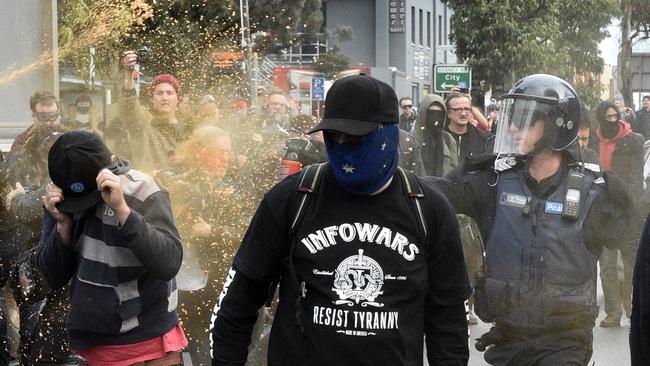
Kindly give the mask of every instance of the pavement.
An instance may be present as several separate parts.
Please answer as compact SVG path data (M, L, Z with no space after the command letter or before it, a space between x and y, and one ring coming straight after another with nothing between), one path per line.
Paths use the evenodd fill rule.
M630 365L630 359L628 338L629 332L629 319L623 317L620 328L602 328L598 327L600 320L604 318L605 314L601 305L601 310L594 329L594 350L592 360L588 365L607 366ZM483 354L474 348L475 340L490 329L489 325L479 321L479 324L470 326L470 359L469 366L478 366L489 365L483 359ZM599 296L598 303L603 305L602 296Z

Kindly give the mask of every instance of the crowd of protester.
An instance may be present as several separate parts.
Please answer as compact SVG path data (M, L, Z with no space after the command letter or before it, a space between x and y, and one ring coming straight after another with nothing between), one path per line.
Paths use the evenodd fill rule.
M18 343L18 356L22 364L62 364L73 358L65 331L65 315L69 308L69 287L53 289L38 271L34 254L42 243L43 197L50 179L48 172L48 152L58 137L71 130L84 130L99 135L111 150L140 170L154 177L169 193L175 222L183 242L183 260L177 279L179 294L178 316L189 343L188 349L195 365L210 365L209 345L207 341L210 316L231 262L257 206L265 193L284 176L306 165L325 161L327 157L321 134L308 135L317 122L313 116L298 114L286 94L279 90L269 90L260 109L240 111L210 94L196 96L192 109L178 110L184 98L182 82L169 73L156 76L138 98L132 74L138 56L128 50L123 57L124 76L115 118L104 123L90 97L82 95L67 107L67 119L61 119L62 110L56 97L48 92L36 92L29 102L33 124L17 137L2 162L0 219L4 224L0 226L0 279L10 291L0 292L0 365L9 364L11 343ZM490 104L485 117L473 103L470 95L454 91L445 98L431 94L422 98L416 106L411 97L400 98L400 166L422 176L444 176L465 159L492 152L498 105ZM644 96L642 109L635 112L612 101L604 101L592 112L585 110L578 139L589 162L619 174L637 200L638 219L630 226L635 234L630 240L637 241L650 197L644 190L649 169L644 167L650 127L650 96ZM605 327L620 326L620 318L631 313L631 269L634 263L634 245L624 252L605 250L600 258L607 316L599 325ZM479 266L482 241L475 223L467 216L458 216L470 279ZM20 317L19 338L11 342L7 335L7 295L14 297ZM624 274L622 282L618 273L619 262L623 262ZM471 314L469 323L477 321Z
M182 81L170 74L156 75L137 95L133 71L137 58L133 52L126 51L122 61L124 71L116 116L104 123L88 94L79 95L64 111L55 95L48 92L36 92L31 99L32 124L16 138L10 150L3 156L1 184L3 203L0 208L2 238L1 281L15 301L1 301L0 365L9 364L11 347L22 364L64 364L75 360L66 331L66 320L70 305L69 287L55 288L39 272L36 256L45 239L42 234L43 200L50 178L48 172L48 152L55 141L66 132L76 130L91 132L103 139L108 148L138 170L150 175L170 194L175 223L181 235L184 255L176 281L179 291L178 318L189 343L187 348L195 365L210 365L209 347L207 340L210 316L231 260L257 205L266 191L288 172L282 172L282 163L310 164L326 160L322 139L307 134L316 124L315 117L299 114L283 91L274 89L268 92L261 108L242 111L235 101L220 101L210 94L199 96L194 101L183 94ZM19 313L19 337L10 341L7 331L8 310ZM15 303L18 309L6 309L5 303ZM182 102L194 107L179 108Z

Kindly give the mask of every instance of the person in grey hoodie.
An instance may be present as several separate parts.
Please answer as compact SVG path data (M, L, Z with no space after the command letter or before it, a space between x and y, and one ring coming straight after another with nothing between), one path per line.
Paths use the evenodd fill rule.
M420 112L413 127L412 132L421 148L422 159L424 166L425 175L430 176L442 176L450 172L458 163L459 158L457 152L456 143L451 135L443 129L446 117L446 110L443 98L434 94L430 94L423 97L419 104L418 109Z

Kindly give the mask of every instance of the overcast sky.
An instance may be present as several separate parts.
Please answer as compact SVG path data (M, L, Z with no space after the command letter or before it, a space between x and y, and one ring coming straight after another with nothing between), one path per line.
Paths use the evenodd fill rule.
M602 41L599 46L600 54L604 60L605 64L613 65L617 65L617 57L620 40L620 36L619 21L615 20L607 29L610 34L610 36Z
M607 29L611 35L602 41L599 46L601 56L604 60L606 64L613 65L617 65L617 57L620 45L620 33L619 20L615 19ZM633 52L640 53L650 53L650 41L646 40L647 41L639 42L633 45Z

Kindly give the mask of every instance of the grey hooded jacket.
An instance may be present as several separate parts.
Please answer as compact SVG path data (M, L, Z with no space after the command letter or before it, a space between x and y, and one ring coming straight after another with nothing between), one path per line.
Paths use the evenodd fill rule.
M458 165L459 158L454 138L447 132L443 130L444 122L444 118L436 125L434 121L427 121L427 111L432 104L436 103L446 114L446 110L443 98L434 94L430 94L423 97L418 106L418 114L412 132L421 148L421 153L424 166L425 175L430 176L441 176L445 175Z

